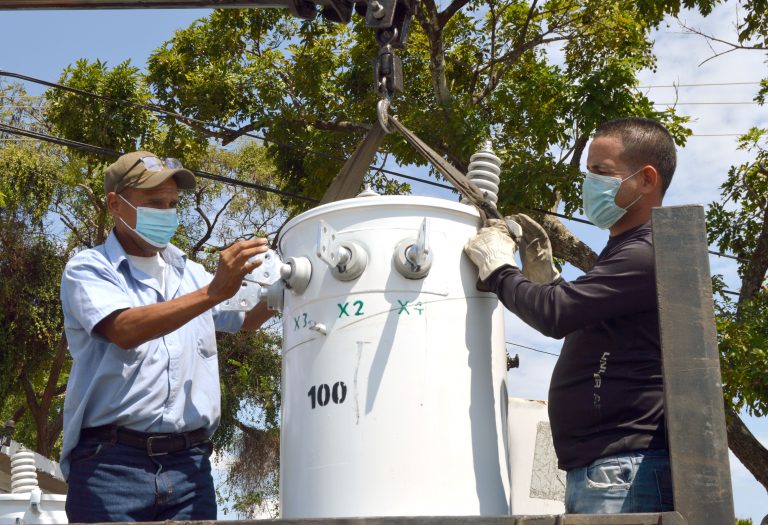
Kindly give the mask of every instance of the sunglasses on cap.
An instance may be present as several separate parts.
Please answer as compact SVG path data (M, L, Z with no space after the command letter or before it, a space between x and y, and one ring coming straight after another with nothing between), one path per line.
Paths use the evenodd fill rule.
M169 157L165 158L160 158L152 156L145 156L147 157L142 157L138 160L126 171L126 175L134 169L140 162L143 163L146 170L154 172L160 171L165 168L174 169L178 169L183 168L182 162L177 159Z

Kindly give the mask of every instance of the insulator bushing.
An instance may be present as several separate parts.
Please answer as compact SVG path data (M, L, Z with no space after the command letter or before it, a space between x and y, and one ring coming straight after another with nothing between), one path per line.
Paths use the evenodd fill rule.
M26 450L19 450L11 456L11 493L27 493L38 487L36 464L34 452Z
M501 159L494 154L491 148L491 142L487 141L484 148L471 156L467 176L470 181L475 184L484 195L486 200L495 206L498 200L498 194L499 188ZM462 197L461 202L465 204L471 204L466 198Z

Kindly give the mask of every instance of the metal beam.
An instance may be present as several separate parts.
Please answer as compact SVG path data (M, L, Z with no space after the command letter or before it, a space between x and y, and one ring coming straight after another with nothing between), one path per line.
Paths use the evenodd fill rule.
M1 0L0 5L0 10L27 10L50 9L139 9L162 8L286 8L294 3L289 0ZM327 0L312 3L327 4Z
M583 515L514 516L474 516L456 517L452 516L398 517L337 518L238 521L238 525L688 525L682 516L676 512L659 513ZM216 522L205 522L196 522L200 525L215 525ZM731 525L727 523L716 525ZM139 523L135 525L150 525Z
M735 522L724 408L714 314L713 299L703 205L654 208L652 214L652 222L664 385L666 421L672 473L675 509L691 524L726 524Z

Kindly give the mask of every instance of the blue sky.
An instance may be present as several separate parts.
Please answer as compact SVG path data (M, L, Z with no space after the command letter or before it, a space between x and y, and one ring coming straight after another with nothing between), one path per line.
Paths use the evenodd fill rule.
M691 125L695 134L679 152L678 170L666 199L666 204L706 204L719 199L719 186L724 180L729 166L748 160L748 156L735 150L735 134L743 133L752 126L768 127L768 110L755 105L731 103L751 101L759 87L754 84L766 76L765 54L747 51L732 53L700 64L712 55L712 50L700 36L688 34L673 20L655 32L656 52L659 58L657 72L643 72L641 82L654 102L662 103L679 102L678 111L695 119ZM143 67L150 52L172 36L174 31L207 14L209 10L176 10L72 11L0 12L0 69L56 82L63 68L81 58L106 60L111 66L129 58L136 67ZM546 388L555 357L513 346L509 351L520 354L521 368L510 372L511 395L546 400ZM733 486L738 517L751 517L757 525L768 510L768 494L731 454ZM730 2L715 10L711 17L704 19L692 13L683 16L687 24L727 40L735 40L735 4ZM541 336L510 315L507 319L507 340L548 352L559 353L561 342ZM598 252L604 244L608 234L591 227L568 221L567 226ZM738 288L734 263L729 260L713 256L710 262L713 273L722 273L733 290ZM746 422L763 444L768 444L768 422L746 416ZM414 195L435 195L434 190L425 185L413 184ZM27 91L37 94L43 92L41 87L29 83ZM568 267L564 276L574 279L579 273ZM682 85L676 89L665 87L674 83ZM701 84L728 84L709 87ZM445 192L439 196L452 197Z

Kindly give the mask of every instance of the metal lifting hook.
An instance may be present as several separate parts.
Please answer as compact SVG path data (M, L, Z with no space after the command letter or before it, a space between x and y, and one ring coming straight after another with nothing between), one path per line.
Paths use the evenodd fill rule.
M377 110L378 122L381 127L386 133L391 133L395 131L389 126L389 111L390 103L388 99L384 98L377 103Z

